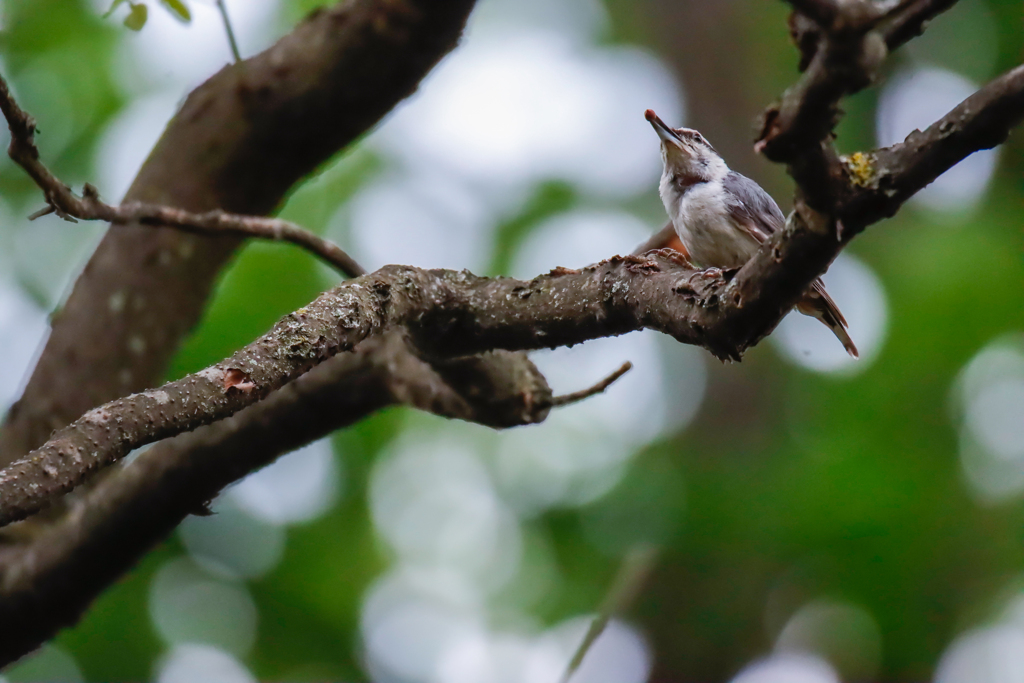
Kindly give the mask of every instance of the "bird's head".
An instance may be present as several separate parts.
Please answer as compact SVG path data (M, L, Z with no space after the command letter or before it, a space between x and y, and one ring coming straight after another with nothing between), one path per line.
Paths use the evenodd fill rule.
M728 172L728 167L722 158L698 131L686 128L671 129L652 110L647 109L644 116L650 123L661 140L661 149L665 176L669 177L682 188L696 183L713 181L723 178Z

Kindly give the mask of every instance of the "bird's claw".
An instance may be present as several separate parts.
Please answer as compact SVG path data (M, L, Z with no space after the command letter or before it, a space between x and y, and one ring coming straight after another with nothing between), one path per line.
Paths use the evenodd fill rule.
M693 265L689 260L686 255L670 247L658 248L647 253L650 254L656 254L661 257L680 265L691 269Z
M710 267L696 272L694 275L706 279L719 279L723 277L723 272L720 268L714 267Z

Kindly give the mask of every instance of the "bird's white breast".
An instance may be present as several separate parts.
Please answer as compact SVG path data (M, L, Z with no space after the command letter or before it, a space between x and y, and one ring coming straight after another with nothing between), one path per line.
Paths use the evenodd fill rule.
M757 250L759 245L753 237L741 227L735 224L724 201L725 194L720 180L692 185L683 193L663 186L662 197L677 234L686 247L693 261L699 265L706 267L732 268L742 266Z

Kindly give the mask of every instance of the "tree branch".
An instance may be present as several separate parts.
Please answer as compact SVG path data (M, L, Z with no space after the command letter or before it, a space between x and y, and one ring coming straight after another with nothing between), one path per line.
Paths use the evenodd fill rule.
M227 66L190 94L139 172L124 201L173 206L196 214L219 210L242 215L262 215L272 212L295 183L378 122L396 103L413 92L424 75L456 44L474 1L470 0L354 0L316 11L271 48L237 65ZM92 407L159 383L182 337L200 317L215 278L240 243L239 237L199 237L171 229L127 225L110 228L54 321L51 334L20 400L13 406L0 433L0 464L6 464L44 443L54 429L61 428Z
M553 406L558 407L570 405L581 401L603 392L615 382L633 368L632 362L626 361L623 365L603 379L590 387L574 392L568 394L557 396L552 399Z
M928 22L936 16L956 5L957 0L915 0L907 5L902 12L897 13L883 30L883 35L889 50L891 51L922 34Z
M817 210L827 212L835 203L845 187L841 165L830 139L831 133L839 118L838 104L841 98L858 91L872 82L887 53L886 45L878 33L871 29L879 15L871 15L871 20L863 19L863 3L854 3L854 17L843 21L835 20L830 25L838 28L805 34L799 22L791 19L791 29L808 66L798 82L784 93L780 102L768 108L762 116L761 131L754 150L774 161L787 164L788 171L800 187L807 201Z
M0 525L16 521L44 507L48 501L74 488L89 474L116 461L135 448L225 418L254 403L322 361L392 327L406 327L418 348L437 358L467 356L497 349L519 350L551 347L648 327L660 329L691 343L704 342L721 353L724 349L698 330L706 311L716 308L714 301L697 297L709 285L702 281L698 290L679 277L690 274L665 258L672 268L663 271L661 261L633 257L609 261L582 271L561 271L526 282L503 278L492 280L452 271L428 271L411 267L390 266L326 292L305 308L286 316L268 333L219 364L156 389L125 397L91 410L25 458L0 471Z
M784 163L800 189L801 199L819 212L832 215L840 204L851 202L851 181L831 142L831 136L840 114L838 105L841 98L858 91L872 83L887 54L923 31L928 20L955 5L956 0L894 0L887 4L857 0L840 4L822 0L788 0L794 7L789 29L801 55L800 70L804 73L797 83L784 93L780 102L768 108L762 116L761 131L754 149L774 161Z
M772 330L814 278L821 274L846 242L869 223L895 211L902 201L973 151L998 144L1024 116L1024 67L1018 67L974 94L928 130L878 154L890 171L859 187L863 200L846 205L844 216L850 223L837 241L831 220L798 200L789 221L728 283L719 277L698 276L673 252L652 252L645 257L619 257L578 271L561 268L527 282L504 278L488 279L461 272L392 266L339 286L278 323L270 332L220 364L156 390L130 396L91 411L25 459L0 472L0 523L6 524L31 514L56 496L73 488L89 473L120 458L136 447L224 418L253 403L325 359L391 327L406 327L420 351L437 358L467 356L496 349L519 350L555 347L644 328L657 329L685 343L703 346L721 359L735 359Z
M392 266L342 285L279 322L271 332L223 362L185 379L93 409L24 459L0 472L0 521L22 518L135 447L218 420L224 421L153 449L86 497L85 503L30 545L0 554L1 616L45 612L49 595L67 596L69 606L10 651L43 637L77 615L84 603L197 504L196 495L211 494L286 446L281 442L255 456L228 455L217 465L212 450L235 438L248 446L272 431L289 440L288 419L309 423L303 439L327 424L302 413L263 413L337 363L346 369L331 389L359 403L340 420L361 416L388 402L403 402L436 412L505 426L540 420L555 402L545 384L531 385L536 378L517 379L521 356L499 352L475 359L472 355L496 349L530 349L563 345L644 328L661 330L683 342L702 345L720 358L736 358L768 333L847 242L868 224L894 212L905 199L971 152L997 144L1024 115L1021 68L1012 71L982 89L933 126L898 145L850 159L838 159L828 140L830 128L817 123L809 136L792 127L805 116L832 116L841 96L869 72L863 61L870 42L889 42L840 16L815 54L802 86L783 98L789 112L767 134L765 149L774 148L802 187L788 222L743 269L714 276L694 271L682 258L668 251L612 259L579 271L559 269L530 281L479 278L468 273ZM826 185L816 187L799 155L817 156L830 175ZM106 562L97 548L136 532L136 544ZM77 565L89 570L79 593L64 584ZM177 442L183 444L177 458L158 457ZM402 365L414 361L413 352L429 361L417 370ZM382 350L395 338L403 340L399 352ZM198 483L194 493L171 497ZM150 526L138 519L156 513ZM312 365L328 361L300 378ZM203 443L213 433L215 446Z
M847 173L854 187L850 196L838 210L848 227L864 226L893 215L905 201L948 169L976 151L992 148L1005 141L1010 131L1024 120L1024 66L1018 66L985 85L924 131L915 130L901 143L865 154L853 161L847 160Z
M51 638L60 628L75 622L93 598L131 567L139 558L190 514L216 496L223 487L289 451L359 421L383 407L396 404L408 405L437 414L498 427L543 421L551 404L551 391L537 369L525 372L517 354L499 354L483 365L477 357L450 361L451 366L463 364L466 376L476 375L480 366L488 373L504 367L505 385L490 387L489 401L479 401L474 394L461 395L428 364L417 359L401 333L390 333L364 341L350 353L333 357L260 402L223 421L158 444L87 492L59 522L42 530L27 545L0 548L0 623L14 625L0 640L0 668Z
M32 219L52 212L66 220L100 220L120 225L135 223L142 225L163 226L201 234L242 236L289 242L305 249L334 267L347 277L357 277L367 272L337 245L290 222L276 219L228 214L218 210L197 214L170 207L132 202L117 207L102 202L95 188L86 183L82 197L78 197L41 162L34 138L36 127L35 120L17 104L4 78L0 74L0 109L8 123L11 134L9 156L28 174L44 193L49 208L33 214Z

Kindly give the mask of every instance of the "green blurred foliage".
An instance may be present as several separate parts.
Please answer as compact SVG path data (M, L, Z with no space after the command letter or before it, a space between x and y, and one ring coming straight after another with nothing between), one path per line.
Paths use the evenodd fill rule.
M536 602L532 614L547 623L594 610L604 597L622 555L639 539L665 546L659 569L632 614L655 644L659 670L671 676L718 679L771 648L779 620L808 599L830 595L864 606L884 635L879 680L926 679L954 635L993 616L1007 590L1016 590L1024 567L1024 508L1019 500L987 507L971 497L960 470L957 429L949 417L949 391L959 371L982 347L1001 334L1024 329L1021 145L1019 132L1003 150L1002 169L979 212L954 227L937 224L911 207L857 239L852 249L883 281L890 309L888 334L878 360L854 377L821 376L785 363L764 343L742 365L713 366L706 401L691 427L638 453L621 483L606 496L578 510L555 511L524 523L526 571L552 561L557 569L548 598ZM393 408L333 437L346 464L348 487L340 503L316 522L289 529L284 559L269 575L248 584L260 613L258 640L246 663L262 679L367 680L358 656L359 609L365 590L389 563L368 513L366 482L376 455L418 416ZM40 120L40 149L49 166L66 180L89 181L96 167L96 140L128 99L117 82L117 47L124 31L85 2L65 0L7 0L0 39L3 68L26 108ZM278 317L306 303L338 278L289 245L250 244L224 273L211 306L168 372L175 378L219 360L265 331ZM163 649L146 608L149 583L160 564L183 551L171 538L99 599L79 625L63 632L56 642L73 655L88 680L143 680ZM947 18L939 19L913 50L980 82L1016 64L1023 48L1019 0L965 0ZM749 69L740 84L754 113L796 79L796 56L786 36L784 3L750 0L734 26ZM358 146L294 192L280 214L319 232L328 232L345 201L382 168L374 154ZM536 187L517 213L498 226L488 273L507 273L515 247L544 219L590 202L569 185L553 182ZM665 45L649 3L609 0L609 40ZM872 145L876 89L849 99L837 142L845 153ZM41 200L20 169L0 164L0 195L15 212L27 213ZM653 190L625 207L660 227L665 219ZM282 6L283 21L293 22L324 1L292 0ZM992 36L977 14L988 9L996 19ZM765 185L791 186L778 170ZM528 599L512 590L500 599L514 603Z

